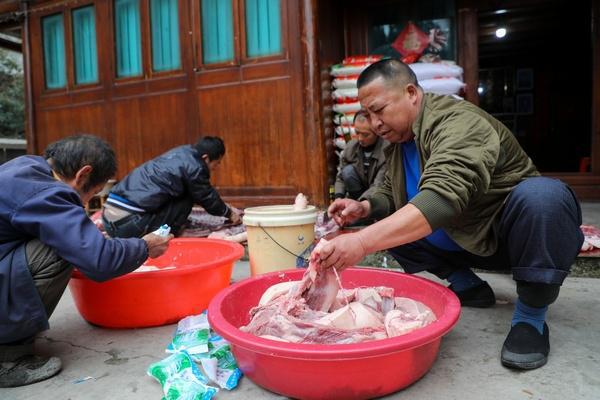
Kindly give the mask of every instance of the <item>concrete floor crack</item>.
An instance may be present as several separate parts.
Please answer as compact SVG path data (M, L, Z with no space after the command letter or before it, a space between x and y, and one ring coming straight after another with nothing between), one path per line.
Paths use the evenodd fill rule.
M81 345L75 344L69 341L63 340L59 340L55 339L45 336L38 336L38 339L44 339L51 343L64 343L68 345L76 348L80 348L86 350L92 351L99 354L106 354L112 357L114 355L108 351L102 351Z

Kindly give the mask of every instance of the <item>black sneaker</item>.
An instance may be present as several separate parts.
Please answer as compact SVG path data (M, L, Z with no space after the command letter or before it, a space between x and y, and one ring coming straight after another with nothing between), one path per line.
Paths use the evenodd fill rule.
M47 379L57 374L60 370L62 365L60 359L56 357L45 357L34 355L28 355L13 361L0 363L0 387L15 387L27 385Z
M501 362L505 367L527 370L538 368L546 364L550 348L549 341L549 329L546 323L544 323L543 335L533 326L525 322L519 322L512 327L503 345L501 353Z
M460 300L461 306L467 307L486 308L493 306L496 302L495 295L492 289L485 280L481 284L466 290L458 292L453 289L451 284L448 288L454 292Z

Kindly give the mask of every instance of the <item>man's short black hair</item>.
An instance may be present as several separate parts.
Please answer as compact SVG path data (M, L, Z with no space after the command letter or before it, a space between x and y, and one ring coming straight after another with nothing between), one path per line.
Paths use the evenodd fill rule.
M416 76L412 69L407 64L395 59L384 59L372 64L361 73L357 81L357 87L360 88L370 83L376 79L381 77L387 83L403 86L409 83L419 87Z
M209 161L213 161L219 159L225 155L225 146L223 141L220 137L214 136L204 136L194 146L200 156L204 155L204 154L208 155Z
M90 165L92 168L88 181L83 187L83 191L87 191L96 186L105 183L116 174L117 166L115 153L108 143L96 136L88 134L80 134L61 139L48 145L44 153L44 157L51 160L52 170L62 177L68 179L73 179L78 171L86 165Z

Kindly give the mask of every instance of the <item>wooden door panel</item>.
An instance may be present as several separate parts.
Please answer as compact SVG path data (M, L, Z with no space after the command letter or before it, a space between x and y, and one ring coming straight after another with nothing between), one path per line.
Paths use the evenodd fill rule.
M142 114L141 98L120 101L113 102L113 115L115 138L114 146L117 157L119 163L118 168L117 177L121 178L136 167L147 158L144 147L144 137L142 133L142 120L140 117Z
M70 135L82 133L87 133L99 136L110 142L113 138L110 127L110 122L103 118L105 108L101 105L87 105L83 107L72 107L52 109L38 112L37 119L37 138L40 143L38 153L42 152L48 144L55 141Z
M272 186L289 186L289 163L293 160L290 156L294 133L292 128L290 94L290 81L287 77L264 82L252 82L239 85L210 88L199 90L199 125L202 134L215 134L224 138L227 147L226 156L219 171L215 175L215 181L219 186L249 187Z
M118 177L121 178L134 168L172 148L182 144L187 144L186 135L186 110L185 103L187 93L179 93L177 94L164 94L153 96L147 96L117 101L113 102L114 114L114 127L116 138L115 146L120 162Z

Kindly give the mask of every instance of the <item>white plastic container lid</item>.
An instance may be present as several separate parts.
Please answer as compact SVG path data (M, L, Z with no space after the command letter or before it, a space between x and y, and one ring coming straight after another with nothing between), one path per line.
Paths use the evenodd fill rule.
M276 205L272 206L265 206L246 208L244 211L243 223L248 226L289 226L311 224L316 223L317 213L315 206L309 205L306 209L298 210L294 210L292 205Z

